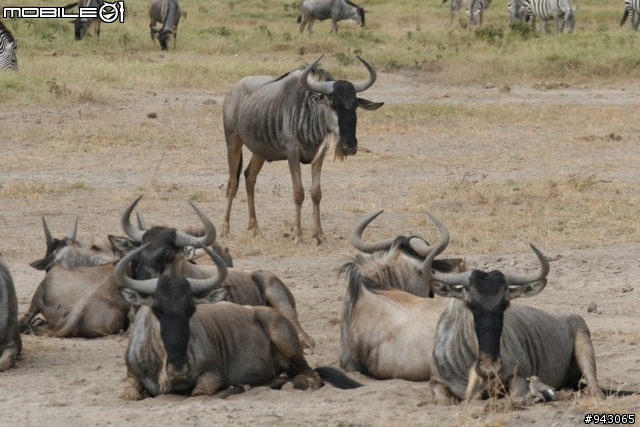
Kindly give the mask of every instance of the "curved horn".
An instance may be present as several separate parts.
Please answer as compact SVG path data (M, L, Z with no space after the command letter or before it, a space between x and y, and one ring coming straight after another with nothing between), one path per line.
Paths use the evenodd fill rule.
M72 229L68 236L71 240L76 240L78 223L78 217L76 217L76 219Z
M427 245L422 239L416 238L411 239L409 242L410 247L422 257L426 257L434 250L438 248L440 253L445 250L449 243L450 239L448 231L444 225L436 218L429 213L427 214L436 224L440 233L440 237L438 241L433 245Z
M205 235L198 238L179 231L177 231L174 243L177 247L196 246L201 243L206 246L210 246L216 240L216 230L214 225L210 219L196 205L190 201L191 206L200 218L203 223L205 230Z
M380 210L379 212L369 215L354 227L350 237L351 244L358 250L365 253L375 253L373 252L388 250L395 239L391 238L373 243L364 242L362 239L362 235L365 229L368 225L372 221L384 211Z
M49 246L54 244L55 240L52 236L49 230L44 216L42 216L42 220L43 224L45 237L47 245Z
M306 67L300 76L300 84L302 88L309 92L318 93L326 95L330 95L333 91L333 81L329 82L308 82L308 76L312 69L314 69L324 55L321 55L318 59Z
M148 229L148 227L142 213L138 212L135 214L137 215L137 219L138 227L141 231L146 232Z
M504 274L507 286L518 286L537 281L544 279L548 274L550 270L550 266L549 262L545 256L532 244L530 244L531 247L536 254L541 264L541 269L535 274L528 276L519 276L508 274Z
M130 221L130 217L131 213L137 204L144 195L141 195L137 198L126 208L121 217L121 225L126 235L133 240L137 242L141 242L144 232L137 228L132 225Z
M373 66L369 63L360 57L356 56L365 66L369 72L369 78L365 81L353 84L355 89L356 93L362 92L370 88L375 82L377 78L377 74Z
M437 227L440 233L441 237L437 244L434 245L424 262L422 268L423 277L428 284L432 280L444 282L452 286L467 286L471 272L466 272L453 275L441 276L432 272L432 263L436 256L440 254L445 249L449 242L449 233L445 225L434 216L427 212L427 215L430 217Z
M209 292L215 288L225 280L228 272L227 266L223 259L219 256L211 249L201 243L198 243L198 247L204 249L214 262L218 270L216 274L207 279L198 280L198 279L187 278L191 288L192 293L195 295L201 295Z
M144 249L150 244L148 243L131 252L121 259L116 265L113 274L114 277L120 286L126 287L132 289L138 293L150 295L154 293L156 288L158 279L156 278L145 280L136 280L129 277L125 274L128 264Z

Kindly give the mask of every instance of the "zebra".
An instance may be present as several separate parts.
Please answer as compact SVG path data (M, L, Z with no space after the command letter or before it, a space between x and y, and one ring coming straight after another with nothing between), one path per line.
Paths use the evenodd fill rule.
M469 16L469 26L477 25L481 26L484 10L488 9L491 3L491 0L470 0L468 4L468 8L467 13Z
M640 23L640 0L625 0L625 11L622 18L620 25L622 27L626 21L627 17L631 17L630 23L633 30L638 31L638 27Z
M450 23L452 26L454 19L454 13L458 21L460 21L459 10L462 6L468 4L469 0L450 0ZM447 2L447 0L443 0L443 4Z
M538 18L542 21L541 26L541 31L546 34L546 22L552 18L555 24L556 34L563 32L566 24L568 34L572 32L576 21L576 13L579 7L578 5L573 6L570 0L525 0L525 19L527 22L531 21L533 30L535 31L535 19ZM561 24L560 17L564 18Z
M18 71L18 64L15 50L17 49L17 41L3 23L0 20L0 69L6 69Z
M525 7L524 0L510 0L507 5L508 13L509 11L510 21L520 20L521 21L523 20L525 12Z

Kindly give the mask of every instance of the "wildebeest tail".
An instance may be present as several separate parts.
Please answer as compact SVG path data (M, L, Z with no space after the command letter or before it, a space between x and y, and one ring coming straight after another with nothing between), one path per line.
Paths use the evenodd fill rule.
M240 158L236 172L236 185L234 193L234 195L237 194L238 186L239 188L240 177L243 165L243 156L241 151L240 156ZM228 197L230 190L231 192L231 188L227 188L227 195Z
M327 367L319 367L314 369L320 376L322 380L327 382L337 388L342 389L353 389L358 388L364 386L356 381L350 378L342 371L338 369L331 367L325 366Z
M623 16L621 20L620 26L622 27L626 21L629 15L629 10L630 9L626 8L625 9Z

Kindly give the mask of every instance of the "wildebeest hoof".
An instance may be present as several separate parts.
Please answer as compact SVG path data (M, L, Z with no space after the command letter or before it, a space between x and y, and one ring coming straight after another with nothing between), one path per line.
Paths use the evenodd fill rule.
M323 233L314 233L313 237L317 240L317 244L320 245L326 242L326 240Z
M122 395L122 399L129 401L134 401L141 400L142 398L141 394L133 387L126 387Z
M305 346L304 350L303 351L305 355L312 355L314 354L314 350L312 348L308 347Z
M306 390L309 388L309 384L306 377L305 376L301 374L302 375L297 375L293 380L294 389L301 390Z
M230 231L230 226L228 222L224 222L222 226L220 231L219 234L220 237L226 237L229 235Z

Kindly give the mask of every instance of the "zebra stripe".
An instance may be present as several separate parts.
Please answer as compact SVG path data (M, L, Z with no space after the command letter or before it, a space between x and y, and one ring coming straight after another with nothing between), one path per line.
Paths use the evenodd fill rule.
M15 50L18 47L15 39L11 33L1 21L0 23L0 69L6 69L18 71L18 67L17 58Z
M469 25L482 25L482 19L484 10L489 8L491 0L471 0L469 6L468 10L469 18Z
M570 0L525 0L526 15L525 20L532 22L533 29L535 30L535 18L542 20L541 27L542 33L546 32L546 21L553 19L555 24L556 34L563 32L566 24L568 34L572 32L576 21L576 12L579 6L573 6ZM560 17L564 17L561 24Z
M636 31L638 30L638 26L640 23L640 0L625 0L625 11L623 16L621 22L620 26L623 26L627 18L630 17L631 28Z

